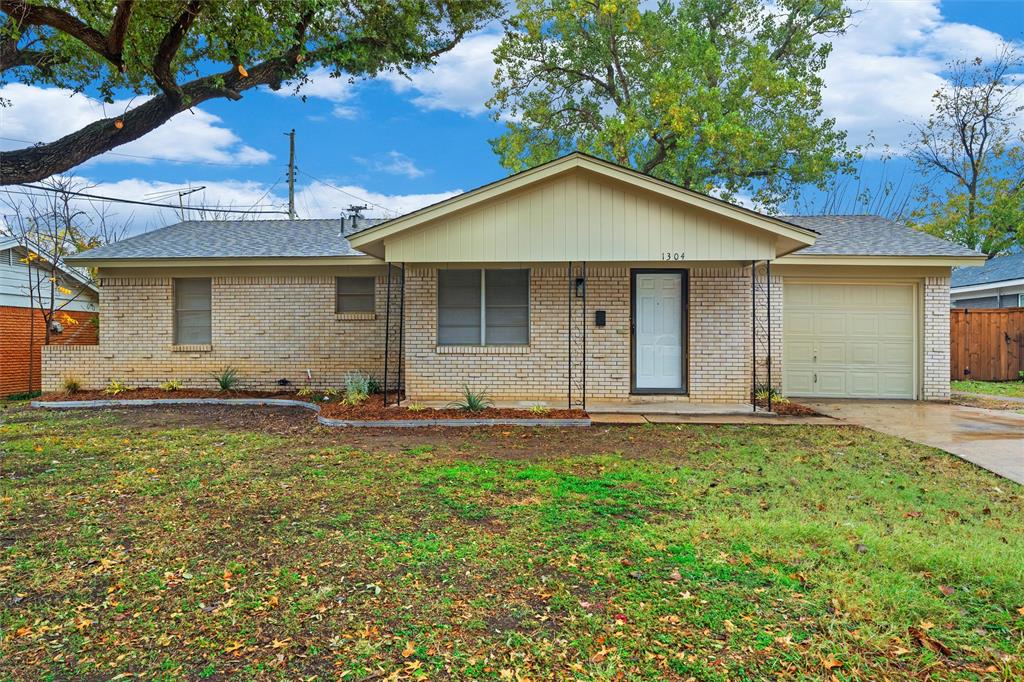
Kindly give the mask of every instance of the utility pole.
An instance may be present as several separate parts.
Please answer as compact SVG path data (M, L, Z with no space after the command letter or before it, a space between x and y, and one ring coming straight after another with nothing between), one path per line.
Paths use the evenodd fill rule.
M288 177L288 188L289 200L288 211L289 219L295 219L295 159L295 129L293 128L290 132L285 134L289 136L289 154Z

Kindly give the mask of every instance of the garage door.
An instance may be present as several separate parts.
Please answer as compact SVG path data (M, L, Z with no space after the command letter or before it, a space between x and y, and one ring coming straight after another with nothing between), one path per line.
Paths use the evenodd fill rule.
M916 397L916 376L917 316L916 289L912 284L830 283L785 281L783 309L783 392L792 396L912 399Z

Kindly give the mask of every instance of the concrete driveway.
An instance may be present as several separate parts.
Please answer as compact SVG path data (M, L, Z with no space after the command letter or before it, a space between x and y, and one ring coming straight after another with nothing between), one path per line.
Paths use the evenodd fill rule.
M944 450L1006 478L1024 485L1024 416L1011 412L937 403L901 401L832 400L824 401L802 401L801 402L828 416L850 423Z

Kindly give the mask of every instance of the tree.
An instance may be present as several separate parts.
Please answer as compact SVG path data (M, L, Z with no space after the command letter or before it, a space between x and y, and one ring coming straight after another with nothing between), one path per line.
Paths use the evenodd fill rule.
M920 207L912 215L912 224L923 231L952 240L992 256L1024 245L1024 134L1018 123L1024 104L1021 98L1023 82L1018 72L1024 65L1024 57L1006 44L992 60L957 60L949 64L947 81L932 97L935 109L926 122L914 124L914 131L908 142L908 155L925 178L919 190Z
M842 33L850 15L841 0L780 0L770 5L759 0L688 0L675 4L663 0L653 9L642 9L640 0L518 0L518 11L506 21L507 32L496 51L495 95L489 103L497 120L506 120L506 133L491 142L503 165L513 171L537 165L575 148L701 192L715 191L727 199L749 191L760 204L772 207L792 196L798 184L814 183L824 188L827 179L854 159L845 146L845 134L821 114L822 71L831 48L825 37Z
M388 69L404 70L429 64L483 22L498 15L501 0L209 0L115 1L69 0L44 5L26 0L0 0L0 75L30 84L42 84L97 92L109 103L118 91L140 94L139 104L114 117L100 119L56 141L0 154L0 184L33 182L75 166L95 156L145 135L179 113L214 98L241 99L243 91L265 84L277 90L287 81L304 82L311 68L320 64L335 77L371 76Z
M58 324L64 327L77 325L78 321L65 311L87 291L83 282L67 275L72 269L63 263L65 258L75 253L123 238L127 231L128 222L115 223L110 219L104 207L82 202L75 196L86 189L80 181L69 177L58 177L44 180L49 192L14 195L9 191L3 201L12 213L0 229L14 237L24 255L19 261L25 265L25 290L29 303L29 342L28 385L31 389L35 379L34 350L37 344L34 321L38 310L45 329L42 344L49 345ZM92 281L94 273L77 270L86 281Z

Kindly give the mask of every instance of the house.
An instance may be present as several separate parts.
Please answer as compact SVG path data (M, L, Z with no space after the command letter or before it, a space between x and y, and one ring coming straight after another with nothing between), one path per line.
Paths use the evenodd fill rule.
M750 401L752 386L773 383L788 395L946 400L949 392L949 286L951 267L981 262L975 252L873 216L769 217L582 154L575 153L389 221L369 223L356 219L223 222L184 222L83 253L72 262L99 268L103 325L98 346L45 349L45 387L54 390L69 373L98 388L114 377L140 387L175 378L193 385L212 386L211 373L230 364L251 387L272 387L281 383L338 386L346 372L361 369L403 386L410 401L454 399L464 386L486 391L495 401L570 403L673 401L732 403Z
M953 272L951 286L951 306L955 308L995 308L1024 307L1024 252L991 258L981 267L958 268Z
M51 288L56 312L51 327L51 343L93 345L97 343L96 313L98 305L98 291L85 274L59 263L55 267L42 249L31 250L41 256L42 267L25 263L30 251L15 237L0 235L0 397L39 390L41 382L41 351L46 335L46 326L40 299L49 313ZM51 266L57 271L57 282L50 282Z

